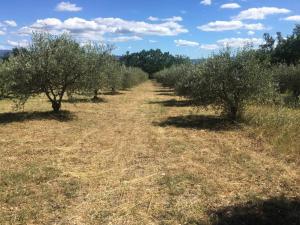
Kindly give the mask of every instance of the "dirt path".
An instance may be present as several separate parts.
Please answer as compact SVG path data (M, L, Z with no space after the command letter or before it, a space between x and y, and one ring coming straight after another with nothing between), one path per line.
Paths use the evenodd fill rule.
M96 104L89 103L65 104L65 108L75 113L76 119L66 122L58 122L54 120L30 121L6 124L0 128L3 159L1 161L3 166L11 170L24 168L28 163L40 165L49 165L61 171L59 177L49 184L52 188L57 181L68 181L68 192L72 192L70 198L62 197L58 199L54 195L52 200L63 204L64 210L46 210L41 221L59 224L200 224L209 223L209 216L235 205L241 210L251 201L289 201L300 194L298 171L292 166L279 161L264 153L265 146L254 139L247 136L243 129L222 127L220 121L205 111L195 111L188 102L175 96L169 91L150 81L131 90L115 96L106 96L106 103ZM45 205L50 201L45 197ZM14 133L7 133L7 129Z

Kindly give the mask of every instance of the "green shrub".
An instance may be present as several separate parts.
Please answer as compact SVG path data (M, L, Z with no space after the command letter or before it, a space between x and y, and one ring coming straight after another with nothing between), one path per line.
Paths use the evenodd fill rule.
M1 62L1 59L0 61L0 99L7 97L10 95L10 88L13 82L9 74L8 68L6 64L8 62Z
M191 67L194 67L194 65L188 64L183 64L179 65L174 65L169 68L167 68L155 74L154 77L157 81L168 87L175 88L179 81L183 79L185 79L184 78L190 70Z
M276 80L278 84L278 88L281 94L287 94L290 96L286 96L284 100L287 105L292 106L297 106L299 105L300 95L300 64L296 65L297 66L292 65L288 66L284 64L282 64L274 67L273 71L275 79Z
M259 61L256 57L255 51L247 49L240 50L233 54L227 49L209 58L204 62L197 65L188 65L173 67L156 74L157 80L168 86L174 87L179 94L189 97L197 103L206 106L211 105L217 109L221 109L226 116L235 121L242 113L247 102L254 100L263 99L268 94L272 92L273 88L272 76L268 69L268 65Z
M148 75L142 70L138 68L132 67L125 67L125 66L122 68L123 72L123 79L122 86L124 89L128 89L141 83L148 79Z
M101 90L105 89L107 86L107 77L105 74L105 70L109 61L112 57L111 53L113 49L113 46L104 44L90 43L83 47L85 54L84 62L85 70L85 76L80 77L82 78L70 89L75 89L77 93L86 95L87 96L93 96L93 100L99 100L98 96Z
M112 55L107 61L104 70L104 72L106 76L107 84L107 89L108 89L113 93L115 93L122 88L123 73L122 72L122 66Z

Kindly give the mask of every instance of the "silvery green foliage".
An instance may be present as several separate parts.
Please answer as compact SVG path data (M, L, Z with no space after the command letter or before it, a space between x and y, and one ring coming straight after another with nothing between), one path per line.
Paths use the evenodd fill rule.
M10 95L10 88L13 82L10 76L9 75L7 64L7 62L4 62L0 60L0 99L2 98L9 97Z
M234 120L238 118L242 113L246 104L250 101L257 100L262 100L268 93L272 92L273 88L272 75L269 70L267 63L258 60L254 51L250 49L242 49L233 54L228 48L218 54L214 55L198 65L192 66L187 66L181 73L179 69L170 69L157 74L158 80L169 86L174 87L179 94L186 96L190 98L200 105L208 106L212 106L217 109L221 109L225 115Z
M128 89L141 83L147 80L148 76L142 69L133 67L127 67L123 66L122 69L123 76L122 87L124 89Z
M285 64L280 64L282 65L274 66L273 70L274 76L275 79L278 84L278 88L281 93L288 94L288 95L285 99L289 106L298 106L300 102L300 64L295 65L291 65L289 66Z
M11 89L15 96L21 99L25 99L32 95L44 93L52 104L53 111L59 111L61 106L61 102L66 91L69 87L75 84L85 74L84 65L84 52L77 42L67 35L54 36L46 33L34 33L32 39L32 43L27 50L9 59L9 67L10 73L13 78L14 84Z
M0 68L0 95L8 94L16 99L18 99L20 103L24 104L29 97L41 94L45 94L52 105L53 111L57 112L60 110L63 97L66 91L70 97L74 92L86 95L93 95L95 100L98 96L98 91L110 89L113 93L122 88L128 88L145 80L146 74L139 69L135 68L127 68L120 63L111 53L113 46L102 44L89 43L88 45L82 46L69 36L65 34L56 36L45 33L35 33L32 37L32 44L27 48L17 49L16 54L13 54L4 65L1 61Z
M188 73L195 67L193 64L187 63L186 64L174 65L169 68L167 68L155 74L154 76L157 81L161 83L165 86L172 87L174 88L179 82L187 76L187 72Z
M205 105L212 105L223 110L223 113L233 120L240 116L243 111L245 104L250 101L261 97L272 87L271 76L265 64L256 59L255 51L245 49L239 51L235 54L231 54L230 50L226 50L217 55L210 58L205 62L204 67L195 88L191 93L191 97L197 101Z
M107 82L107 87L113 94L115 93L122 88L122 82L123 76L122 71L122 67L121 63L116 60L113 56L112 56L107 59L104 72L106 74Z
M98 97L99 92L107 87L107 76L105 73L107 65L109 61L112 57L111 53L114 47L110 45L93 43L90 43L82 47L84 50L84 65L85 73L76 84L69 88L74 92L74 91L80 94L83 94L89 96L93 96L96 101Z

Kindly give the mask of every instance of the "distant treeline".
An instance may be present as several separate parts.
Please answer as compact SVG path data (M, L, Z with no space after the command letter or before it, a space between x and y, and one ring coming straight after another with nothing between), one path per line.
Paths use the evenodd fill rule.
M269 58L270 62L273 64L284 64L291 65L291 64L295 65L299 63L300 59L300 25L296 25L291 35L286 36L288 37L283 37L281 33L282 32L277 32L277 33L276 37L272 37L270 34L266 33L264 35L265 44L261 45L257 52L261 56L265 58Z
M3 59L8 58L11 52L11 50L0 50L0 58Z
M128 51L125 55L120 58L121 62L122 62L127 66L139 67L150 75L150 79L153 74L166 68L169 68L174 65L177 65L190 62L190 59L187 57L178 55L174 56L172 55L168 52L163 52L159 49L154 50L152 49L147 51L143 50L140 52L135 53L131 53L131 55Z

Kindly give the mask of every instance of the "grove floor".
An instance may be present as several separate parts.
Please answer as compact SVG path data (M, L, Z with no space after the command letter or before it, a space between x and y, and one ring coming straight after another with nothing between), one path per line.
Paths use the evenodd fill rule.
M9 103L0 103L0 191L0 224L122 224L126 225L145 224L294 224L300 224L300 170L293 164L289 164L271 156L268 152L269 146L247 132L244 127L229 124L215 116L213 111L206 111L192 107L189 101L175 96L172 91L162 87L154 82L149 81L129 91L124 91L117 95L105 95L103 103L93 103L81 100L74 103L63 102L63 109L67 111L58 118L44 111L49 110L49 103L42 99L34 99L24 109L30 113L5 114L10 108Z

